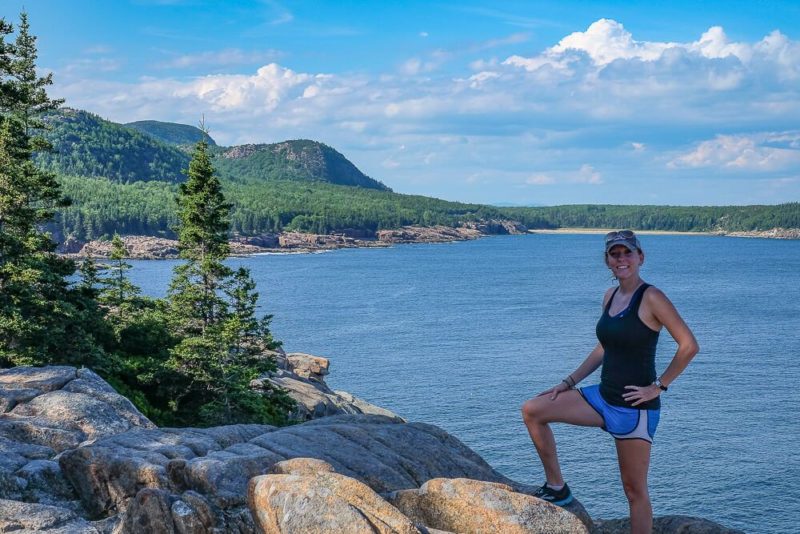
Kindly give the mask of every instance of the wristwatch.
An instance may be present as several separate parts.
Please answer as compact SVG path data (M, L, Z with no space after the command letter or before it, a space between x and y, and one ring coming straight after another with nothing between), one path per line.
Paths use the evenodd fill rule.
M653 383L660 389L665 392L668 390L668 387L663 384L659 378L655 378L657 379Z

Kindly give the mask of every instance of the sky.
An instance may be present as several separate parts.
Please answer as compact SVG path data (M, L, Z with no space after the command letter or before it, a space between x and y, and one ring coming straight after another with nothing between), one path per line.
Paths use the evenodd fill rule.
M66 98L66 106L87 110L118 123L150 119L196 125L202 118L218 144L270 143L290 139L313 139L333 146L367 174L399 192L467 202L502 205L613 204L699 205L768 204L800 201L800 2L793 0L669 1L439 1L113 0L0 0L0 16L15 23L22 8L28 12L33 34L38 36L40 70L55 74L50 96Z

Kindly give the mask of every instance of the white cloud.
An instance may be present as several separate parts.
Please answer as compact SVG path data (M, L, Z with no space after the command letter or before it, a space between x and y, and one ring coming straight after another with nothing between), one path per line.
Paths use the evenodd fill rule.
M589 164L583 164L573 179L576 183L598 184L602 184L603 181L601 173L597 171Z
M90 110L120 122L153 118L193 124L204 113L219 143L267 142L299 137L322 140L342 151L366 172L402 191L400 184L462 184L468 176L481 176L475 190L490 182L540 195L565 187L576 194L599 195L570 198L571 202L598 200L605 187L575 187L618 182L626 174L654 185L660 173L666 183L713 168L739 179L751 172L754 180L800 175L800 134L787 128L800 123L800 43L777 31L752 42L732 42L721 28L714 28L687 42L654 42L637 40L620 23L603 19L581 32L572 33L535 55L514 55L503 61L438 50L411 58L399 67L375 74L302 72L272 62L254 71L187 78L161 77L122 83L94 68L92 80L84 76L87 71L57 72L54 97L66 97L68 105ZM233 49L185 57L185 66L229 59L233 64L247 53ZM448 197L446 191L408 187L406 191ZM669 191L660 198L673 200L677 194ZM800 190L792 181L784 191Z
M530 176L525 179L525 184L535 186L561 184L585 184L598 185L604 183L601 173L596 170L592 165L584 164L576 171L558 171L546 173L538 173Z
M161 67L168 68L187 68L199 66L211 67L236 65L261 62L275 60L283 54L275 50L259 51L253 51L249 52L234 48L217 51L208 51L196 54L181 55L163 63Z
M98 45L90 46L83 51L88 54L96 54L101 55L108 54L114 51L110 46L102 44L96 44Z
M619 22L608 19L601 19L591 24L585 32L574 32L540 54L530 57L514 55L505 60L504 64L525 69L532 72L546 67L570 76L578 76L585 72L585 58L589 59L589 72L596 74L616 61L660 63L655 69L650 69L651 74L664 73L669 74L670 67L691 67L705 77L712 88L723 90L737 86L745 74L729 70L734 66L744 67L754 72L765 69L774 70L778 76L793 80L800 77L800 43L793 41L777 30L755 43L741 43L731 42L721 27L715 26L703 33L697 41L683 43L673 42L638 41ZM713 60L731 59L736 63L719 64Z
M77 59L67 65L60 71L68 76L72 76L84 73L105 72L110 72L119 70L123 64L121 60L114 58L102 57L96 58L85 58Z
M694 168L713 167L745 171L773 171L789 169L800 165L800 132L783 132L748 135L718 135L714 139L700 142L694 150L676 157L668 165L672 168Z
M556 183L555 178L546 174L536 174L529 177L524 182L529 185L550 185Z
M279 25L288 23L294 20L294 17L292 13L280 3L274 0L262 0L264 4L270 7L269 22L270 25Z
M575 32L562 39L558 44L547 51L552 57L570 50L578 50L586 52L598 65L605 65L617 59L629 59L636 58L644 60L653 60L659 58L665 49L673 45L669 43L660 43L637 41L633 39L631 34L625 30L622 24L610 19L600 19L589 26L585 32Z
M400 72L405 75L410 76L415 76L419 74L432 72L440 68L446 62L451 59L452 54L447 51L438 49L429 53L425 59L417 57L410 58L403 63L400 67Z

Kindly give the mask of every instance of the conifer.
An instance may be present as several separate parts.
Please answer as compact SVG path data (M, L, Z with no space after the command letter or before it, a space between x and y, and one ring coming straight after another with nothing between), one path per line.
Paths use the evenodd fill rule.
M207 141L203 139L196 144L187 172L187 181L180 186L177 199L179 223L178 234L180 255L186 262L175 268L168 295L171 321L181 340L170 352L169 366L182 378L172 383L176 421L207 425L248 422L277 423L284 422L292 403L286 394L268 386L266 393L251 389L251 381L263 373L276 369L274 362L264 354L266 350L278 348L268 329L270 315L258 322L255 314L258 295L249 272L245 268L234 271L223 263L229 252L228 239L230 204L226 201L211 162Z
M77 270L74 262L55 255L55 244L49 235L41 230L41 226L52 219L55 210L68 205L55 174L39 170L32 161L32 154L49 146L35 130L44 126L40 114L57 108L62 101L49 98L46 89L52 82L52 75L39 76L36 71L36 38L30 34L27 15L22 12L15 42L6 42L14 27L0 19L0 367L9 365L59 363L103 365L103 351L95 341L92 332L97 330L99 315L96 305L80 291L69 286L68 278Z

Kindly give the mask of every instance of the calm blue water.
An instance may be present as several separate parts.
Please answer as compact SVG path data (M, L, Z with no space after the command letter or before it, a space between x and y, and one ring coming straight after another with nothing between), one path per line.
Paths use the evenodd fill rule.
M329 384L392 410L410 420L437 424L462 440L508 477L536 485L543 480L541 467L518 414L523 400L555 384L580 363L595 343L594 330L604 290L612 283L603 262L599 235L533 235L495 237L464 243L402 246L388 249L352 249L320 254L257 256L230 262L249 266L261 292L262 312L274 313L273 331L287 351L310 352L333 360ZM650 486L655 515L682 514L704 517L751 532L795 532L800 514L800 463L796 449L800 431L800 242L703 236L643 236L646 258L642 276L666 292L697 336L702 351L665 396L651 465ZM613 438L598 429L555 427L565 478L594 518L624 517L629 513L619 479ZM135 261L131 277L148 295L163 296L175 261ZM662 332L657 365L663 371L675 349L674 341Z

